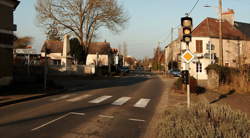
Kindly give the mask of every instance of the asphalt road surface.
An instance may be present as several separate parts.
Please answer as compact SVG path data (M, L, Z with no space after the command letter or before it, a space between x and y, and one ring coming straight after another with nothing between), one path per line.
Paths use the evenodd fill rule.
M43 98L25 102L0 108L0 138L60 138L86 138L90 137L97 138L101 137L110 138L136 138L142 136L145 132L147 126L153 115L156 106L164 89L164 85L160 78L155 75L148 73L134 73L134 74L120 78L109 80L100 80L89 82L88 86L81 90L74 89L70 92Z

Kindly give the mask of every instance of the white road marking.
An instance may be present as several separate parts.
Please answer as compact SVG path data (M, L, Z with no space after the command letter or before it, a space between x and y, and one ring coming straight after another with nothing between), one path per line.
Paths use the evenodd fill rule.
M37 127L32 129L31 131L34 131L44 127L57 121L70 115L72 113L68 113L64 115L55 119L48 122Z
M126 102L132 98L129 97L122 97L118 99L111 104L116 105L122 105L126 103Z
M77 115L84 116L86 114L84 113L72 112L70 113L73 115Z
M132 118L128 119L131 121L141 122L145 122L145 120L138 119Z
M81 95L74 98L68 99L65 101L70 102L74 102L79 101L86 98L90 97L92 95Z
M99 97L93 100L89 101L89 103L96 103L96 104L108 99L112 97L113 96L103 96Z
M114 116L104 115L99 115L99 117L106 118L110 118L110 119L114 118Z
M149 102L151 100L149 99L145 99L143 98L139 100L134 106L134 107L145 108Z
M64 95L56 98L51 99L51 101L55 101L53 102L65 99L70 97L76 94L66 94L68 95Z

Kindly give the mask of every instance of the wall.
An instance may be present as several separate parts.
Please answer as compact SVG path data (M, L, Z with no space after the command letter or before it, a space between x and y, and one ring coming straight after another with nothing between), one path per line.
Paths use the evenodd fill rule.
M99 66L108 66L108 65L109 61L108 63L109 58L108 60L108 55L99 55L98 58L98 62ZM95 65L96 64L97 56L96 54L88 54L87 58L86 65Z
M180 54L181 43L180 43L178 39L176 40L171 43L166 47L165 48L165 62L167 66L169 62L173 60L174 61L180 61L180 57L179 59L178 54ZM172 55L173 53L173 57L172 59Z
M0 86L4 85L8 85L12 80L13 76L12 77L13 69L13 58L12 49L6 48L1 48L0 46Z
M47 54L47 57L52 58L50 59L61 60L62 56L62 53L49 53L51 54ZM45 57L45 53L43 51L41 54L41 57Z
M208 73L208 78L207 85L208 89L215 89L219 87L219 74L214 70L210 70Z

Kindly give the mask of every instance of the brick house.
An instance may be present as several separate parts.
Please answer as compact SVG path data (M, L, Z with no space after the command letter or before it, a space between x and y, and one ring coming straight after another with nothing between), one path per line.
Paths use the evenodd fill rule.
M13 64L13 45L14 37L13 32L16 31L16 25L14 24L13 13L17 6L18 6L19 2L18 0L1 0L0 3L0 18L1 16L0 23L0 86L7 85L12 81L13 77L13 68L12 70Z

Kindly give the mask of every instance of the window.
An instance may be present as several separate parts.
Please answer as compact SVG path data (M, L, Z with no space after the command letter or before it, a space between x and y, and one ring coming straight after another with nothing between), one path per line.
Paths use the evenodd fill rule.
M196 52L198 53L202 53L203 51L203 46L202 48L203 42L202 40L196 40Z
M211 50L214 50L215 48L216 47L212 44L207 44L206 47L207 50L210 50L210 46L211 46Z
M202 63L198 63L200 62L196 63L196 72L202 72Z

